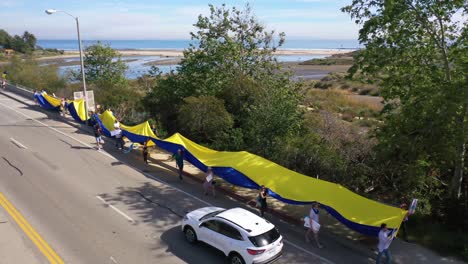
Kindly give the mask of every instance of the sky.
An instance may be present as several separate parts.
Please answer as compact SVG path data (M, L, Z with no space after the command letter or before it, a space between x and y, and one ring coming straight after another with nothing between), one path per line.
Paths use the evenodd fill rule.
M0 28L4 29L11 34L21 34L26 30L36 35L37 39L76 39L76 25L72 18L63 13L57 13L53 15L47 15L43 10L50 9L56 9L66 11L79 18L81 38L89 40L100 40L181 39L190 39L189 32L194 31L193 25L197 20L198 14L209 14L208 4L220 5L224 3L230 6L243 7L248 1L213 0L209 1L170 0L26 0L0 0ZM253 8L254 14L268 29L286 33L287 39L357 39L358 33L358 28L347 14L341 12L340 8L350 3L352 0L253 0L249 2Z

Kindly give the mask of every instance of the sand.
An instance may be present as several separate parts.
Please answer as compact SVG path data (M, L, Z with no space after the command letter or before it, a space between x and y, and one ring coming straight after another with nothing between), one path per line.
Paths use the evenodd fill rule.
M119 53L123 56L150 56L173 57L183 57L183 50L175 49L155 49L153 50L119 50ZM353 50L326 49L316 50L296 49L298 50L279 50L274 54L279 55L292 55L296 56L319 55L329 55L347 53ZM61 59L78 57L80 52L74 51L66 51L65 54L61 55L45 57L38 58L38 60L44 60Z

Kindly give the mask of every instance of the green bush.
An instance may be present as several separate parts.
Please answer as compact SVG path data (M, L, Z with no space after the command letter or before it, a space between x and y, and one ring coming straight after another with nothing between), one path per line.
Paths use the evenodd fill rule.
M368 95L374 90L371 88L362 88L364 89L360 89L358 94L361 95Z
M16 56L14 56L4 68L8 73L7 79L11 82L35 89L40 90L44 90L50 93L54 93L60 89L64 88L66 85L65 79L59 76L57 71L58 67L54 65L39 66L39 64L34 60L30 58L27 58L24 60Z
M198 97L189 97L184 99L184 103L180 106L177 119L181 132L192 135L192 140L199 142L212 142L221 137L225 137L224 133L228 132L233 127L233 118L226 110L223 101L213 96L202 96Z

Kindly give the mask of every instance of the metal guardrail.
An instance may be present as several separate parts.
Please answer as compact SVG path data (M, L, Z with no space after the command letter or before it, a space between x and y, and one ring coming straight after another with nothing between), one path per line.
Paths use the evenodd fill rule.
M32 99L34 93L34 89L18 84L10 83L12 82L7 82L7 91L10 91L27 98L30 99Z

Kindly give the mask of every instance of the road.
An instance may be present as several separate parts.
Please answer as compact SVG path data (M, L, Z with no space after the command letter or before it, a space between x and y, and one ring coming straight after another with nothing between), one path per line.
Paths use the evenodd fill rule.
M218 252L204 245L191 245L185 242L179 225L181 218L185 212L210 204L226 207L234 207L237 203L222 197L206 201L202 200L200 186L190 186L190 182L179 183L173 172L163 168L153 169L148 173L143 173L119 161L111 150L99 152L93 149L93 137L73 126L55 119L55 115L40 111L35 107L24 104L0 94L0 191L50 246L65 263L225 263L226 259ZM284 256L277 263L333 263L310 250L311 246L298 244L303 240L288 236L287 232L281 232L288 241L284 249ZM47 257L40 253L38 248L31 242L30 248L41 263L47 263Z

